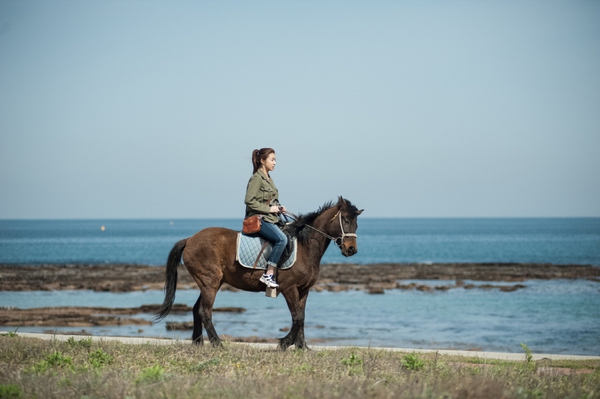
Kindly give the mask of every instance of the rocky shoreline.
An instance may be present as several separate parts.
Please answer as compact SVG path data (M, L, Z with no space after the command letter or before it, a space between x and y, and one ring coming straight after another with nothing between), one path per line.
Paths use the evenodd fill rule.
M451 289L496 289L507 292L526 288L524 281L534 279L588 279L600 283L600 267L587 265L507 264L376 264L368 265L345 264L326 264L321 266L320 276L312 290L337 292L351 290L363 290L370 294L382 294L391 289L416 290L426 292L445 291ZM99 292L125 292L162 289L164 284L164 267L137 265L116 264L112 265L0 265L0 291L92 290ZM146 305L136 308L62 307L23 309L16 307L0 307L0 326L79 327L133 325L143 326L153 324L148 318L129 317L135 315L156 313L161 305ZM177 284L179 289L197 289L195 282L182 266ZM191 329L191 323L169 323L167 329ZM188 313L192 310L189 306L176 304L172 313ZM216 308L215 311L242 313L246 310L242 308ZM405 280L430 280L436 282L427 284L411 282ZM233 287L226 285L221 289L235 291Z
M0 307L0 326L7 326L18 327L23 325L37 327L89 327L104 326L137 325L141 326L154 324L149 320L144 318L128 317L133 315L146 314L156 315L161 305L143 305L139 307L129 308L83 307L76 306L70 307L51 307L20 309L16 307ZM183 314L191 312L192 308L183 304L174 304L171 313L176 314ZM214 308L213 312L221 312L242 313L246 309L234 307L226 307L224 308ZM170 327L167 322L167 329L178 329L179 322Z
M387 289L426 289L431 286L405 284L402 280L438 280L446 282L442 286L447 287L449 281L456 281L453 287L474 288L501 288L507 285L479 284L462 284L464 280L487 282L502 282L519 283L532 279L588 279L600 282L600 267L588 265L516 264L501 263L497 264L468 263L460 264L403 264L388 263L367 265L349 264L325 264L321 266L319 278L312 290L342 291L356 289L377 293ZM42 291L65 290L91 290L101 292L126 292L162 289L164 285L164 267L125 264L95 265L72 264L64 265L11 265L1 264L0 269L0 291ZM178 289L196 289L196 283L182 266L178 275ZM232 287L224 285L223 290L236 290ZM515 284L514 287L521 288L522 284Z

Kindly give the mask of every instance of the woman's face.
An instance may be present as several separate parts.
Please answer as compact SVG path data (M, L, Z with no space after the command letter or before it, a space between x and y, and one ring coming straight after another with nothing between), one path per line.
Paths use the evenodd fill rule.
M265 160L261 160L261 162L264 166L265 167L267 172L270 172L274 170L276 163L276 157L275 153L270 153Z

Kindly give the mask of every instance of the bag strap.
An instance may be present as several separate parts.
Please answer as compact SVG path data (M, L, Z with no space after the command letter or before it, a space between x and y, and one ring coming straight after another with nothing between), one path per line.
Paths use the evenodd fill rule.
M272 191L271 194L269 198L265 203L266 205L270 205L269 204L271 201L274 195L274 194Z
M254 263L253 268L255 269L257 266L264 251L268 245L268 241L266 241L263 245Z
M269 204L271 201L274 195L274 193L272 192L270 197L269 198L265 203L265 205L269 206Z

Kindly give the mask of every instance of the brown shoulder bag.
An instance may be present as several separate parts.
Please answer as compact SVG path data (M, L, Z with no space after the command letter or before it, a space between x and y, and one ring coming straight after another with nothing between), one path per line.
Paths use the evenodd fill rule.
M254 234L259 232L261 228L261 223L262 215L254 215L249 217L248 217L243 220L243 224L242 233L245 234Z
M245 234L254 234L259 232L261 228L262 219L262 215L255 215L247 217L243 220L243 224L242 233ZM265 204L269 204L273 196L272 193L270 197Z

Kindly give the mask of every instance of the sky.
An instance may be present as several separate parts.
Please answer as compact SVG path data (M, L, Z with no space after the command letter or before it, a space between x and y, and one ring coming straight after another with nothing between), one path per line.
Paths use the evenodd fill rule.
M596 1L201 1L56 1L0 0L0 219L205 218L243 218L245 186L252 173L251 151L266 146L276 150L277 164L272 176L279 189L281 202L293 213L308 213L341 195L365 210L362 217L599 217L600 209L600 2Z

